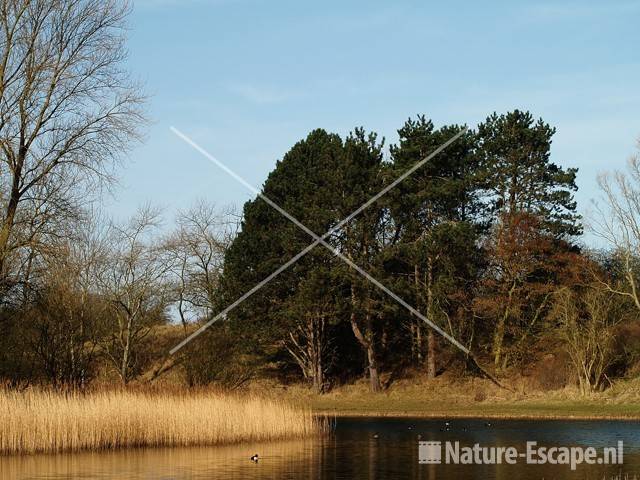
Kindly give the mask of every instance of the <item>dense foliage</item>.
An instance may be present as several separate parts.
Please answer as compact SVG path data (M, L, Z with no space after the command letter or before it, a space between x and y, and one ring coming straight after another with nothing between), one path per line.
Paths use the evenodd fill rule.
M377 134L358 128L344 138L317 128L285 154L265 181L261 195L246 203L241 216L201 203L179 214L173 232L161 233L159 212L147 206L127 222L117 224L83 213L46 249L32 252L29 274L2 298L0 375L12 383L45 382L58 386L84 386L99 375L126 383L136 380L153 381L170 371L179 373L188 385L216 384L234 388L258 376L275 376L281 382L304 380L318 393L365 376L373 392L383 389L399 375L416 374L431 378L451 369L457 375L483 373L503 378L525 371L549 353L573 373L583 392L606 388L608 376L632 374L638 361L636 276L638 263L632 248L622 242L615 251L592 253L579 246L582 228L574 199L576 168L563 168L550 160L553 128L524 111L490 116L474 130L457 125L437 126L423 115L407 121L398 131L398 142L387 150ZM169 349L274 273L279 274L173 356ZM422 166L374 202L368 201L418 163ZM272 206L276 204L325 241L309 248L315 238ZM439 146L459 133L457 140L434 156ZM282 271L277 271L294 257L298 260ZM429 326L436 325L449 339ZM406 304L421 314L413 315Z
M358 265L422 313L428 319L471 350L488 358L498 373L521 363L532 342L552 328L546 320L554 292L566 282L568 267L580 253L575 243L581 229L574 199L576 168L564 169L550 161L551 139L555 130L541 120L535 121L530 113L515 111L502 115L493 114L474 131L469 130L396 187L343 225L340 221L462 129L456 124L437 128L424 115L407 121L398 131L399 143L391 146L389 160L385 159L383 144L375 135L358 128L343 141L336 135L318 129L294 146L277 165L263 186L263 194L320 235L338 225L327 238L330 247ZM319 246L230 314L228 321L239 341L246 341L265 363L275 364L285 371L294 364L319 392L344 378L344 372L366 372L373 392L381 388L381 375L410 367L424 368L427 377L433 377L446 367L444 359L456 351L447 341L326 248ZM228 304L306 247L313 240L259 197L245 205L242 227L226 256L220 297Z

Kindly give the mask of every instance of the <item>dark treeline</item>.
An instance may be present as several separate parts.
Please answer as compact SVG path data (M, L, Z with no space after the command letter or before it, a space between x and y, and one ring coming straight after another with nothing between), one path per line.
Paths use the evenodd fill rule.
M189 385L214 383L234 387L256 376L276 375L280 381L305 380L318 392L367 376L372 391L379 391L400 375L417 374L432 378L446 371L474 375L463 353L335 255L336 251L374 277L476 356L486 370L504 379L525 371L549 353L557 360L544 369L551 374L568 366L583 393L605 388L616 378L635 375L639 353L640 161L631 160L628 171L599 178L602 200L589 226L611 248L597 253L582 245L582 226L574 199L577 169L559 166L550 158L554 128L524 110L492 115L421 166L413 174L346 223L338 223L460 131L461 125L436 126L425 116L409 120L398 130L399 142L387 148L376 134L357 128L345 138L317 129L282 157L263 185L263 193L317 234L332 233L305 256L172 357L168 350L307 247L313 239L260 198L247 202L240 217L202 202L178 214L173 228L162 228L160 212L146 206L126 222L115 222L100 215L100 193L111 185L119 162L140 136L145 98L123 67L127 4L94 0L34 0L27 2L2 2L0 56L0 259L0 377L13 386L34 383L82 387L99 377L122 382L151 381L175 372Z
M633 202L640 197L632 176L601 177L606 209L592 229L613 244L611 251L595 252L581 246L582 227L574 199L576 170L552 163L550 153L554 129L528 112L516 111L491 115L345 224L342 220L464 128L456 125L437 127L423 115L409 120L398 130L399 142L386 150L377 135L357 129L345 138L317 129L295 145L278 163L263 185L263 193L318 235L331 231L326 246L318 245L173 357L168 350L308 246L314 240L260 197L246 203L241 217L202 202L178 214L173 230L160 230L161 213L147 206L123 224L106 220L78 204L74 215L61 222L56 235L8 252L4 277L0 374L14 385L44 382L57 386L85 386L98 377L128 383L133 380L152 381L173 371L189 385L214 384L235 388L253 377L274 376L285 381L305 380L318 392L366 376L373 392L381 390L399 376L410 374L433 378L449 370L458 375L476 375L465 354L337 256L337 252L359 266L479 358L484 368L505 381L523 372L548 354L558 357L555 366L570 371L584 393L605 388L613 378L634 374L638 355L636 278L637 266L632 228L638 211Z
M630 164L631 174L600 178L605 204L593 231L611 242L612 250L596 252L581 246L582 227L574 199L576 168L563 168L550 160L553 127L523 111L492 115L428 161L407 178L346 223L341 221L464 128L455 124L437 128L424 115L407 121L398 131L399 141L387 150L377 135L358 128L345 138L317 129L297 144L280 160L263 185L263 193L318 235L331 231L326 246L318 245L172 357L168 350L308 246L314 239L260 198L247 202L241 216L201 202L178 214L173 230L160 230L161 212L144 206L129 221L118 223L103 218L79 202L68 218L54 217L58 231L6 253L2 295L0 375L15 386L41 381L56 386L85 386L98 377L111 382L153 381L172 371L188 385L215 384L234 388L255 377L274 376L281 381L306 381L317 393L366 376L373 392L386 388L398 376L420 375L431 379L449 370L455 375L477 375L466 355L336 255L336 251L363 269L475 355L486 370L507 382L549 355L557 359L540 374L550 387L576 381L584 393L608 387L611 379L634 374L639 351L638 334L637 259L632 228L638 211L637 163ZM570 379L553 380L556 369L571 372ZM23 239L21 230L15 229L13 239Z
M636 356L632 331L638 312L633 309L635 269L624 246L606 254L589 252L578 245L583 230L574 199L576 168L563 168L550 160L554 128L527 112L517 111L491 116L432 159L396 187L326 238L333 251L319 245L231 313L227 321L213 328L198 350L204 357L217 350L221 337L235 345L214 361L218 366L252 361L277 368L281 376L301 376L318 392L365 374L373 392L383 388L382 373L387 380L410 370L433 378L457 362L463 364L465 355L335 255L336 250L374 277L475 354L498 376L520 371L546 353L561 352L560 361L572 368L584 392L605 387L605 379L629 372ZM409 120L398 130L399 142L386 150L376 134L357 129L344 139L320 129L312 132L286 154L266 180L262 192L319 236L332 229L344 218L462 129L458 124L436 128L430 119L421 116ZM305 248L313 239L260 198L245 204L241 229L226 253L217 306L221 310ZM211 371L204 368L193 377L206 382Z

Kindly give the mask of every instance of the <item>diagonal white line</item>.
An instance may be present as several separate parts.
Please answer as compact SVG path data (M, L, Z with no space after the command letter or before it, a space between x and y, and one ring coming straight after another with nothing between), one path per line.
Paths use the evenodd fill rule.
M173 348L169 354L173 354L183 347L205 330L212 324L224 316L245 300L319 244L323 245L357 271L373 284L410 311L414 315L426 323L451 343L466 354L471 352L454 338L428 319L409 304L340 252L325 241L328 236L343 226L386 193L397 185L456 140L467 131L467 126L422 160L418 162L394 181L333 227L320 237L270 199L232 170L184 134L174 127L170 127L175 134L262 199L280 213L314 239L312 243L283 265L198 329Z
M225 317L227 314L277 276L292 265L314 248L319 242L315 241L300 252L244 294L218 314L195 331L170 350L170 354L172 355L182 348L193 339L202 333L214 323L220 319Z

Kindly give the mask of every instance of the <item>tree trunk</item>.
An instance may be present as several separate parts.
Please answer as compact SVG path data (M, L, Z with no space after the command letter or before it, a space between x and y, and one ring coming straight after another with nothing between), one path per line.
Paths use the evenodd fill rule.
M499 370L501 367L501 360L503 352L503 347L506 324L511 312L511 307L512 299L516 286L516 282L514 281L508 293L507 303L503 315L498 320L494 334L493 349L494 363L494 367ZM506 368L506 365L502 366Z
M377 393L381 391L381 385L379 377L377 364L374 347L371 341L367 347L367 355L369 366L370 388L373 393Z
M311 336L309 344L309 357L312 361L312 375L314 391L319 394L324 393L324 370L322 357L324 346L324 337L325 317L320 313L316 313L311 320Z
M9 254L9 247L10 239L14 224L18 205L18 193L15 186L12 189L11 196L8 203L2 225L0 228L0 292L6 288L6 282L8 275L6 268L7 258Z
M413 357L417 359L419 365L422 365L422 341L421 320L411 316L412 326L412 352L416 352ZM414 264L414 283L415 287L416 309L420 310L422 292L421 291L419 277L420 273L418 264Z
M435 351L436 345L436 341L434 333L432 329L429 329L427 337L427 345L428 349L427 354L427 363L426 367L427 378L431 379L435 378L436 374L436 356Z
M427 339L427 363L426 367L428 380L436 377L436 354L435 349L436 345L435 336L432 328L429 327ZM435 323L434 312L433 285L433 268L431 255L428 259L427 272L427 318L433 323Z
M124 337L123 350L121 362L120 371L121 380L123 385L127 385L129 378L129 366L131 347L131 337L132 319L130 316L127 320L127 328L125 333L124 331Z
M505 310L504 315L499 318L496 327L494 334L493 345L494 366L496 369L500 369L500 363L501 359L503 342L505 329L506 319L509 309L507 305Z
M128 365L127 367L128 359L128 348L124 350L122 360L120 372L121 380L123 385L127 385L128 381Z
M12 184L2 226L0 228L0 288L5 287L6 275L5 269L7 257L9 250L9 242L14 225L16 215L21 195L20 192L20 181L22 174L22 170L26 159L27 151L24 145L24 140L21 138L19 150L16 161L11 173L12 177Z
M350 318L350 322L355 336L365 351L367 356L368 368L371 391L375 393L381 391L381 386L379 376L374 343L373 338L373 333L371 330L371 319L369 314L366 314L366 330L364 335L357 322L355 312L352 312Z
M318 359L313 376L313 388L315 393L320 394L324 393L324 375L322 363L322 359L318 357Z
M285 347L290 354L299 366L305 379L310 382L314 391L319 394L324 393L325 385L325 368L323 358L325 346L325 327L326 319L323 313L314 312L305 316L305 320L299 324L297 328L292 331L290 331L288 335L290 342L285 342Z

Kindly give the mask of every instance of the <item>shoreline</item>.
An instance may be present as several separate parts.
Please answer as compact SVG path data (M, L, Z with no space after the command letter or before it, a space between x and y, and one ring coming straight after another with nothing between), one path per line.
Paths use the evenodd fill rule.
M342 418L365 418L369 417L386 418L406 418L429 419L474 419L507 420L535 420L570 421L626 421L635 422L640 421L640 413L629 415L619 415L558 414L494 413L484 414L476 412L472 413L448 412L437 412L393 411L350 411L346 410L336 411L322 410L320 411L313 411L313 415L320 416Z
M371 394L364 382L342 387L323 395L314 394L298 388L290 388L281 398L288 398L310 409L315 414L339 417L355 417L370 416L375 417L460 418L531 420L583 420L604 421L609 420L640 421L640 378L617 383L606 391L583 396L575 388L569 387L560 390L544 392L535 390L528 394L504 392L485 382L470 381L458 382L443 378L430 381L411 379L398 383L388 390L378 394ZM519 393L526 389L513 380L512 385Z
M376 396L362 393L350 395L309 396L301 402L315 414L339 417L360 417L364 416L381 417L450 418L462 418L541 420L615 420L640 421L640 401L637 397L617 400L599 397L582 399L574 397L535 397L526 399L492 398L478 402L471 399L444 395L440 398L421 398L414 392L401 390L391 395Z

